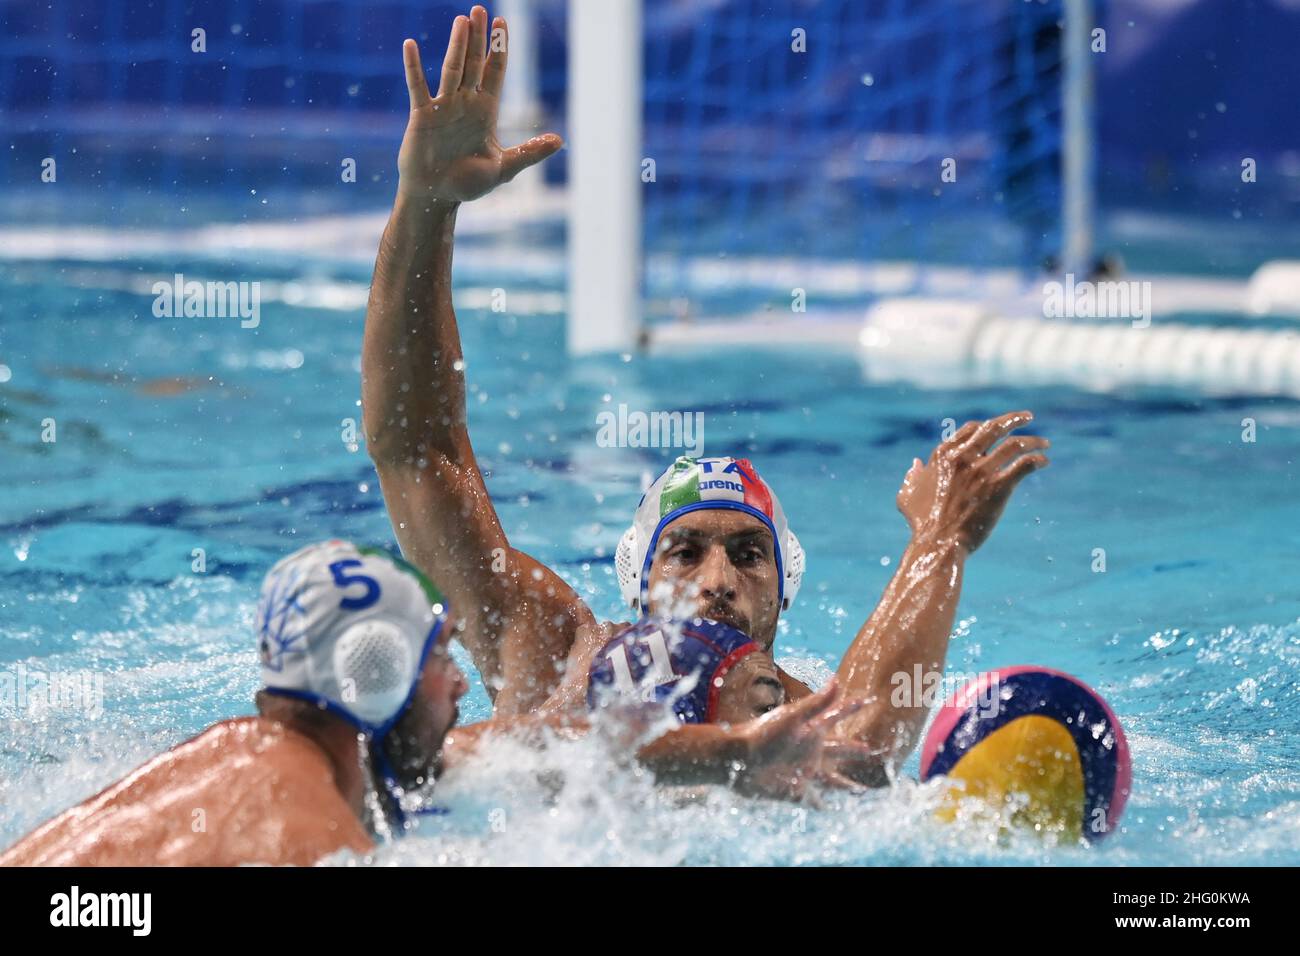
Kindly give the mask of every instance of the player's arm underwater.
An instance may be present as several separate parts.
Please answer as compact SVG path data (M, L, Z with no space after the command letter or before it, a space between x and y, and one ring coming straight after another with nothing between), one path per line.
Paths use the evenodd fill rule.
M899 680L914 684L917 674L942 672L960 593L965 559L986 540L1017 484L1029 474L1047 465L1047 439L1034 436L1013 436L1009 433L1033 420L1030 412L1014 412L983 422L969 422L934 449L927 464L915 459L898 495L898 504L914 534L877 608L861 628L836 673L848 696L866 701L865 708L836 727L833 735L865 744L878 758L872 761L841 763L841 770L864 782L879 783L887 765L897 766L915 746L931 704L924 692L929 680L899 695Z
M505 20L494 20L492 52L487 56L487 11L476 6L469 17L458 17L452 27L437 97L431 98L415 42L408 39L403 49L411 112L398 159L399 184L392 214L378 251L366 322L362 356L364 418L368 450L375 463L393 526L406 558L440 583L466 625L463 639L500 714L525 713L548 696L558 675L552 661L563 661L578 628L595 620L583 601L554 572L510 546L487 491L466 430L465 367L451 293L453 235L458 204L480 197L561 148L561 138L551 133L509 149L502 149L496 138L496 118L506 65Z

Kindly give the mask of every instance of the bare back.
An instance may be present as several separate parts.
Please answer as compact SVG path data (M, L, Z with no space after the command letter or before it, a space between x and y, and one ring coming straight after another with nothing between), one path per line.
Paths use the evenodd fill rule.
M264 718L242 718L218 723L200 735L159 756L81 804L66 811L0 855L0 866L140 866L144 865L227 866L249 863L309 865L342 848L364 853L373 844L337 786L327 757L306 738Z

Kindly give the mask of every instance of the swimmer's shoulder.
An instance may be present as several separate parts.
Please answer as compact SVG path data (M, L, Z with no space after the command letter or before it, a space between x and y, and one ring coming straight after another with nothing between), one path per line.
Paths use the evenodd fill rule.
M243 862L310 863L340 848L367 850L371 841L336 788L326 759L308 741L263 718L241 718L222 722L153 759L76 807L66 810L0 856L0 865L232 865Z
M363 853L373 848L373 842L337 786L331 764L322 750L306 737L266 718L254 717L224 721L190 742L196 750L222 754L220 761L212 764L198 763L199 774L217 768L211 784L224 793L223 824L230 836L218 853L223 863L252 862L275 864L310 865L343 848ZM239 780L240 792L232 792L226 778Z
M158 796L184 788L194 793L189 773L193 764L207 762L233 730L220 724L148 761L83 802L60 813L0 856L0 865L111 865L150 864L150 844L160 843L171 822L167 813L161 813Z

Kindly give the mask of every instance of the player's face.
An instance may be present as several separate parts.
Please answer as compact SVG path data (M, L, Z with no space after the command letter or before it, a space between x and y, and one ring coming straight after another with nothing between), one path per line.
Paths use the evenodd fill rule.
M715 720L720 723L737 724L759 717L781 705L785 700L784 688L779 680L776 667L770 657L760 651L748 654L724 675L719 694Z
M450 655L449 646L454 628L449 620L444 626L435 645L429 653L411 704L394 727L385 742L391 760L403 786L412 788L441 773L441 750L446 735L459 718L458 700L469 690L466 678Z
M772 536L766 525L751 514L727 509L704 509L686 513L669 524L660 537L649 575L650 613L673 617L698 616L725 623L753 637L763 650L769 651L775 636L778 613L778 579Z

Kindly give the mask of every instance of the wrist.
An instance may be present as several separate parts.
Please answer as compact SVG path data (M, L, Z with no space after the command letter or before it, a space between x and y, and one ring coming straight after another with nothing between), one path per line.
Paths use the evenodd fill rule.
M432 197L427 193L405 189L399 184L390 221L399 229L417 235L436 233L453 227L460 202Z
M740 765L747 770L754 764L757 751L757 740L751 727L730 729L722 749L723 755L730 766Z
M759 743L753 722L748 723L728 730L720 750L730 783L735 784L742 782L747 776L755 772L759 765Z
M962 536L947 530L923 526L914 530L903 558L903 563L925 555L929 555L939 558L950 558L956 560L963 560L971 553Z

